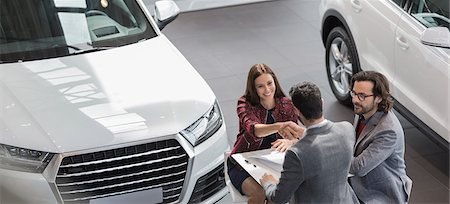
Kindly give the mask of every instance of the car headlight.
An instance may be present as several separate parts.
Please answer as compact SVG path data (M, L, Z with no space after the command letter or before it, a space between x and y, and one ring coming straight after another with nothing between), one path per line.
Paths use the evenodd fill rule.
M212 107L206 113L190 126L180 132L193 146L196 146L204 141L213 135L222 125L223 121L220 109L217 100Z
M54 154L46 152L22 148L1 144L0 145L0 168L13 170L20 171L35 173L42 173L45 168L48 164L52 158Z

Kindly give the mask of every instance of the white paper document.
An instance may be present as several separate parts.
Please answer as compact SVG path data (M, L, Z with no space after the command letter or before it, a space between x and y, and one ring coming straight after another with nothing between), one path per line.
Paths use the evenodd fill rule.
M263 150L260 155L255 155L251 156L250 160L255 160L276 171L276 172L280 172L282 171L282 167L284 160L285 156L285 152L281 152L270 150L272 151L269 151Z
M278 180L281 174L283 161L284 163L285 152L279 152L275 150L269 149L260 150L249 152L234 154L232 156L255 180L259 183L262 176L265 173L271 174Z

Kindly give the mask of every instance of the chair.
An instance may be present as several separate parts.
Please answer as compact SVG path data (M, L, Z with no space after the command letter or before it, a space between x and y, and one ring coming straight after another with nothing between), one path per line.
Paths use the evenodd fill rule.
M228 189L232 198L234 204L235 203L247 203L247 197L243 195L234 187L229 178L228 174L227 161L230 154L230 153L231 152L228 151L224 152L224 167L225 181Z

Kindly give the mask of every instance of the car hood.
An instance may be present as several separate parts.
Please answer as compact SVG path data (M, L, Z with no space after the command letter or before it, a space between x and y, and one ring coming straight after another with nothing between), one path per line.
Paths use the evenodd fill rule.
M164 35L146 41L118 48L58 58L1 65L0 74L0 143L26 148L57 153L76 151L124 143L175 134L194 122L209 109L214 102L215 97L209 86Z

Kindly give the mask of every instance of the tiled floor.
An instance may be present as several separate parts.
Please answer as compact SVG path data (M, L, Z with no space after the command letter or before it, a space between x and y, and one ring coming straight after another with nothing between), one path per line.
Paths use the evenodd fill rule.
M257 2L268 1L270 0L174 0L181 11L181 12L192 11L201 10L226 6L237 5ZM153 3L159 0L142 0L144 1L146 5L153 5Z
M324 61L324 49L319 36L319 29L318 0L276 0L266 2L185 13L181 14L175 21L167 26L163 31L187 58L207 81L215 92L222 107L228 131L230 144L234 142L237 131L237 117L235 111L236 99L243 94L247 71L254 63L265 63L274 69L286 93L292 85L306 80L314 82L320 86L325 102L325 116L329 119L335 121L345 120L349 121L353 120L352 110L339 104L333 96L326 77ZM400 117L405 130L406 140L406 153L407 173L414 180L412 195L409 203L449 203L449 154L437 146L406 121ZM231 203L231 196L226 196L218 203Z

